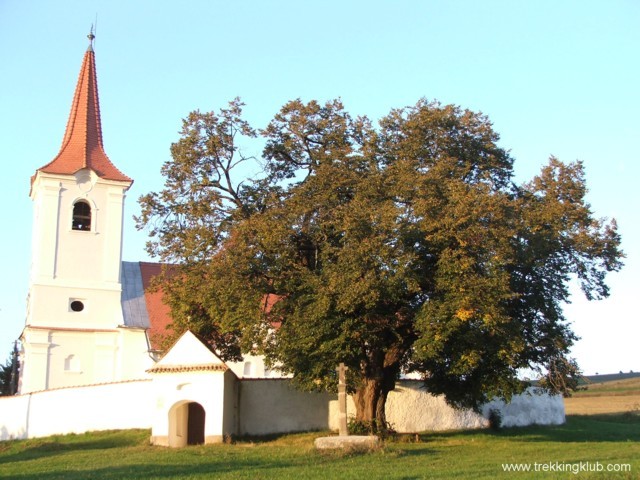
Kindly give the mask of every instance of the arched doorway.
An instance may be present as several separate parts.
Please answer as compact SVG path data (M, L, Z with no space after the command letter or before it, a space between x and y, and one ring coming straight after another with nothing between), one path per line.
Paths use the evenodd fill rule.
M169 411L169 446L174 447L182 447L188 445L195 445L204 444L205 438L205 425L206 413L203 406L197 402L183 401L174 405Z

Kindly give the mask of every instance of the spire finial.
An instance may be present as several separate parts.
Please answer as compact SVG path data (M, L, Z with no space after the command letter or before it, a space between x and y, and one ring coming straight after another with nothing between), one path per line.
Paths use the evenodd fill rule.
M88 37L90 43L89 44L88 50L92 51L93 49L93 45L95 37L94 32L94 28L93 24L92 24L90 32L87 36L87 39Z

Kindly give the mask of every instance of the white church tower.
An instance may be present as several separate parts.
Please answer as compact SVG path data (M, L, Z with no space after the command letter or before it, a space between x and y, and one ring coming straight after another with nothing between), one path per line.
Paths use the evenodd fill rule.
M125 328L121 300L121 265L123 218L125 194L134 181L116 168L106 155L103 145L94 52L92 46L94 35L89 34L90 44L84 56L60 152L52 161L38 169L31 180L31 197L34 205L32 259L26 326L21 337L23 347L20 392L24 393L68 386L85 385L138 378L150 364L145 329Z

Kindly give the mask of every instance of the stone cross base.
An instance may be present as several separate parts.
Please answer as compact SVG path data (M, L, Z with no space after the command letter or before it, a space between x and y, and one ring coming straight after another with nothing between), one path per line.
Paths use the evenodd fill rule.
M338 436L320 437L315 439L314 444L317 449L369 449L377 447L380 443L380 439L376 436L354 436L356 435L344 436Z

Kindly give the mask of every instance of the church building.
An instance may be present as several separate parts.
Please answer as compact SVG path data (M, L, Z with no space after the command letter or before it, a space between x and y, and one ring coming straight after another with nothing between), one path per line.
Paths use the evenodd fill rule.
M26 320L20 339L22 347L18 396L0 398L0 440L123 428L151 428L151 443L168 446L222 442L224 437L338 428L337 395L304 393L292 389L287 378L265 368L261 357L247 356L240 362L224 362L188 330L166 353L159 350L159 343L171 321L169 308L162 303L162 293L149 291L151 279L162 271L160 263L122 261L125 196L133 181L108 158L103 144L93 34L89 34L90 44L85 52L59 154L32 175L30 194L33 204L32 258ZM485 415L450 409L441 397L434 397L421 388L421 382L401 381L387 400L387 417L399 432L486 426L489 409L502 408L504 425L563 423L565 410L561 399L540 394L513 400L511 404L487 405ZM349 400L351 415L355 414L353 399Z
M32 178L30 194L34 208L31 270L26 325L21 338L23 348L20 393L77 385L85 385L139 378L154 362L153 350L148 340L149 323L134 303L136 299L127 297L134 285L123 291L123 278L133 283L141 283L141 271L135 264L122 265L123 216L125 196L133 181L109 160L103 144L94 50L91 44L84 56L61 148L53 160L38 169Z
M33 250L26 325L21 337L23 349L19 392L24 393L66 387L132 380L148 377L147 372L160 357L159 345L171 320L169 308L162 302L162 293L148 291L153 277L161 273L161 264L145 262L122 262L124 196L134 181L113 164L105 152L102 135L93 34L89 34L90 44L84 55L61 148L52 161L37 169L31 180L30 194L34 207ZM233 366L245 376L264 376L264 366L258 357Z

